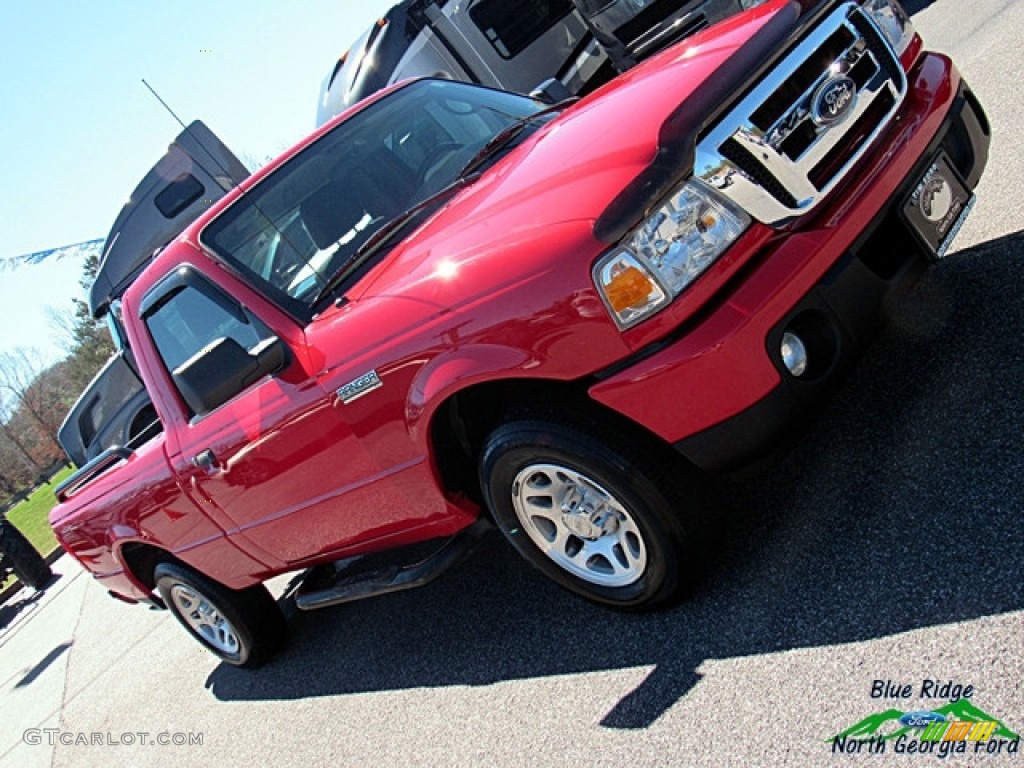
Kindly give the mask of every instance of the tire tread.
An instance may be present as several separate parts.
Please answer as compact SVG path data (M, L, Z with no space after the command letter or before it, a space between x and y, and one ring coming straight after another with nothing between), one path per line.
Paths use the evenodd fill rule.
M592 601L625 611L644 611L672 605L689 593L705 569L708 549L705 545L709 496L705 479L683 459L642 431L618 424L607 424L586 412L546 409L533 409L510 414L510 419L494 430L485 442L480 461L480 478L485 497L490 498L488 477L494 473L502 456L535 445L542 451L552 450L569 456L575 454L581 462L595 461L611 469L618 483L643 501L646 510L667 538L668 559L663 583L637 598L617 600L615 591L588 585L563 572L529 544L519 543L514 522L507 513L495 508L495 500L488 501L493 515L510 542L532 564L558 583ZM502 517L509 521L502 526Z
M280 608L262 583L240 590L229 589L192 568L181 563L164 561L156 566L154 579L161 596L173 615L194 638L227 663L246 669L255 669L266 663L285 643L287 626ZM248 650L244 658L239 661L226 658L197 635L177 611L171 598L169 581L183 582L206 596L231 623Z

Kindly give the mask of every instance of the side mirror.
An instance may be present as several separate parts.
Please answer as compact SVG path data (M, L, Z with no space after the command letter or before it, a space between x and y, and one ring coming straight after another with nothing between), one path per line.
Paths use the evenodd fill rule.
M287 349L284 343L276 336L271 336L250 349L248 354L257 360L258 378L283 369L288 361Z
M231 337L220 337L173 371L172 377L187 405L196 415L210 412L262 377L280 371L288 361L286 345L277 337L268 338L249 351Z

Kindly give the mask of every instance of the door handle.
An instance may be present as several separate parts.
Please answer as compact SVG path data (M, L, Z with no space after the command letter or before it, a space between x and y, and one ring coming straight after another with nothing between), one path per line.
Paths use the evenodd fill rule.
M206 449L193 457L192 462L194 466L209 471L216 470L219 466L218 462L212 450Z

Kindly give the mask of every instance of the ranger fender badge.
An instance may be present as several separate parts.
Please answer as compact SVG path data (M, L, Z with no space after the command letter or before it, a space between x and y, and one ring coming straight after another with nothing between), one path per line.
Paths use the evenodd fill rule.
M375 370L371 370L336 390L337 395L343 404L347 404L382 386L382 382Z

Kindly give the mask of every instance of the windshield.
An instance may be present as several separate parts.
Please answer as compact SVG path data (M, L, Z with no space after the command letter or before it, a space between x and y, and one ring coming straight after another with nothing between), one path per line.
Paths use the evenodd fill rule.
M300 318L309 319L315 299L330 278L380 227L454 182L462 170L493 137L517 121L541 111L545 106L525 97L455 82L426 80L415 82L352 116L259 183L206 228L201 235L202 242L235 267L259 289Z

